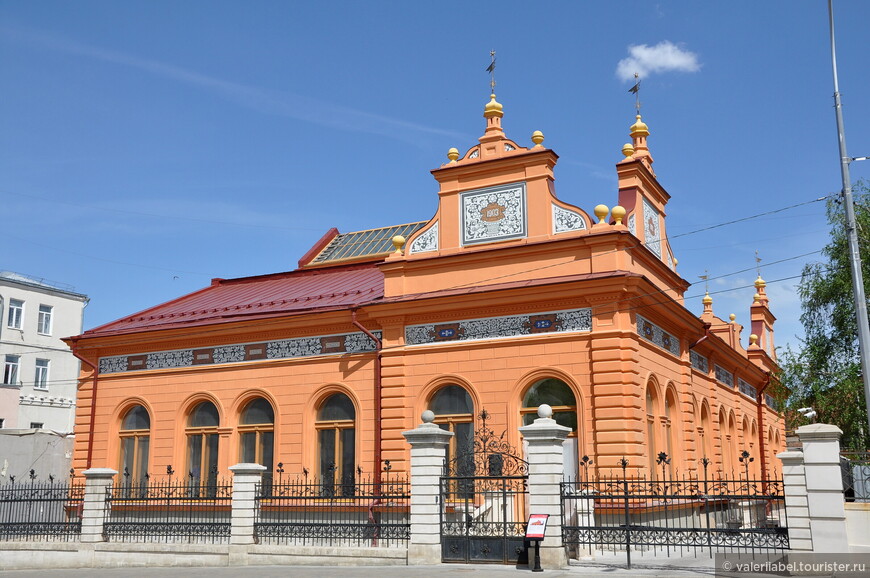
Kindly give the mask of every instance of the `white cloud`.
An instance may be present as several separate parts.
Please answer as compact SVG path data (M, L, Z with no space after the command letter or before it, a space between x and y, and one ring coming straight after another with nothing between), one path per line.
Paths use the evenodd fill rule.
M695 53L684 49L668 41L663 41L653 46L643 45L632 45L628 47L629 56L619 61L616 71L617 76L623 81L633 79L636 72L643 79L653 73L659 73L671 71L688 72L697 72L701 66Z

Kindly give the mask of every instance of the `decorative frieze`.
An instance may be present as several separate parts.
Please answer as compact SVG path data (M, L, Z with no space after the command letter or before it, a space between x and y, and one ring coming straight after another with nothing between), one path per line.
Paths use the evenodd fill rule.
M714 365L714 371L716 380L723 384L733 388L734 386L734 375L730 372L723 368L718 365Z
M705 374L709 374L709 360L693 350L690 353L690 358L692 367L697 370Z
M308 337L271 341L261 343L224 345L216 347L167 351L135 355L104 357L99 360L99 373L104 374L156 369L179 368L203 365L216 365L246 361L293 358L332 354L369 352L375 350L374 342L362 331L348 334ZM380 332L376 331L375 335L380 338Z
M680 350L679 339L665 331L656 325L639 315L637 315L637 330L639 335L676 356L680 356Z
M463 341L529 335L545 333L591 331L592 312L589 308L525 315L496 317L432 324L405 326L405 339L407 346L450 341Z
M740 392L749 397L756 400L757 394L757 389L741 378L738 378L738 387Z

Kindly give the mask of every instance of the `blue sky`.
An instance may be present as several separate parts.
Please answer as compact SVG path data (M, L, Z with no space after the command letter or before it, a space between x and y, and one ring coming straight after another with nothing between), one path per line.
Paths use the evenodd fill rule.
M504 126L508 136L526 145L533 130L544 131L546 145L561 155L556 170L558 196L591 212L595 204L616 204L615 164L635 113L630 81L619 76L620 62L635 55L645 72L640 101L658 177L671 195L667 224L682 276L693 284L686 305L699 314L705 269L709 272L716 314L747 324L756 252L760 252L775 315L778 345L793 342L801 330L794 278L828 239L822 201L693 235L678 234L816 199L840 189L826 1L704 2L473 2L469 3L225 1L0 1L0 205L2 213L0 268L71 285L90 296L84 327L91 328L205 286L212 277L235 277L290 270L315 241L333 225L343 232L428 219L437 207L437 184L428 172L442 163L450 146L466 151L484 131L482 111L489 94L489 50L497 50L496 91L505 108ZM868 1L839 1L835 4L840 82L850 156L870 155L870 77L866 72ZM870 163L852 163L853 180L869 176Z

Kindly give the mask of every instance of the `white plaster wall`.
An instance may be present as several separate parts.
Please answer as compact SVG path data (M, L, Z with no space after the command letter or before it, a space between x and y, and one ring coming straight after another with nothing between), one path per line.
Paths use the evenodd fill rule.
M846 525L847 535L850 552L859 553L870 553L870 503L845 502Z
M31 422L43 423L45 429L61 432L72 432L74 424L76 386L80 363L60 339L80 334L83 327L83 311L86 301L85 297L49 287L23 283L0 277L0 363L4 363L6 354L20 355L18 401L18 412L15 427L28 428ZM7 327L9 303L12 298L25 302L21 330ZM49 359L48 389L44 390L33 388L37 359ZM39 305L52 306L52 326L50 335L39 334L37 330Z

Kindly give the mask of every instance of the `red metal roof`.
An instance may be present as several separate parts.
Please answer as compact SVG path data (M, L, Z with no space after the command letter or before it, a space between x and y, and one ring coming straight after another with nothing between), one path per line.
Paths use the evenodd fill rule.
M325 269L300 270L284 273L226 280L216 278L211 286L135 314L84 332L83 337L106 335L234 322L247 319L322 310L349 308L383 298L383 275L373 262Z

